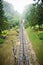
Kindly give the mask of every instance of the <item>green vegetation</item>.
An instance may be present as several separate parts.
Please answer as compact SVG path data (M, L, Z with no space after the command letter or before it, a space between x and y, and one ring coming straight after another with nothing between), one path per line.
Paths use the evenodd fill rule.
M3 7L5 14L5 15L7 18L9 25L9 29L16 26L19 26L19 24L21 16L18 12L14 10L13 5L5 1L3 1Z
M32 4L30 5L29 5L25 8L24 12L25 24L26 22L27 26L30 26L35 28L36 25L38 25L38 29L41 30L39 29L43 29L42 27L43 23L43 7L41 5L33 6ZM28 23L29 24L27 24L27 23Z
M33 48L35 51L38 58L38 62L40 63L40 65L43 65L43 1L41 0L41 3L39 4L39 2L40 0L37 0L37 2L35 4L34 3L26 6L25 9L23 13L25 14L23 15L25 20L25 27L27 32L30 40L32 44ZM36 1L36 0L35 0Z
M0 34L1 36L2 30L4 30L8 29L9 23L8 24L7 19L5 15L4 16L3 4L3 0L0 0Z
M1 0L0 3L0 7L1 5L0 10L0 36L2 36L2 31L12 29L10 28L18 26L19 28L19 24L21 17L21 16L18 12L14 10L12 5L9 3L5 1Z
M0 38L0 43L1 45L4 41L5 40Z
M43 35L42 37L43 33L43 31L42 34L38 34L41 33L41 31L35 32L37 31L35 31L30 27L29 27L26 29L30 40L35 51L38 58L38 60L40 64L41 65L43 65ZM41 41L40 39L41 37Z
M15 64L17 63L14 64L14 57L13 50L13 46L14 43L14 48L19 49L17 48L18 42L18 36L16 36L20 34L19 33L18 34L14 28L12 30L11 28L9 32L8 30L8 34L6 39L2 45L0 45L1 46L0 49L0 57L1 61L0 59L0 65L10 65L12 64L17 65ZM13 44L12 45L12 41L10 40L13 40ZM17 54L17 51L16 52ZM16 54L16 56L17 56L17 55ZM11 62L11 63L10 64L10 62Z
M43 32L42 32L38 34L40 40L43 40Z
M2 31L2 36L7 36L8 32L9 31L6 30Z
M19 29L19 24L21 17L19 13L13 9L13 6L9 3L5 1L1 0L0 1L0 57L1 61L0 59L0 65L12 65L10 64L15 65L17 64L14 64L14 55L13 50L13 46L14 43L14 48L18 49L17 48L16 45L18 45L18 41ZM13 40L13 44L12 45L12 41L10 40ZM16 52L17 54L17 51ZM16 61L16 63L17 63L17 62Z
M12 44L11 40L15 41L14 42L14 49L16 45L19 45L17 44L18 42L19 28L19 23L21 19L21 15L16 11L14 10L12 5L9 3L5 1L1 0L0 1L0 45L2 45L2 47L0 47L0 57L1 61L0 59L0 65L12 65L10 64L14 65L11 63L14 63L14 59L12 49ZM35 5L31 4L27 6L26 7L23 13L23 17L25 20L25 27L28 34L30 40L35 51L38 58L38 63L39 61L40 65L43 65L43 7L42 6L43 0L41 4L38 4L40 0L38 0L38 3L34 4Z
M19 24L21 17L19 13L13 9L13 6L9 3L5 1L1 0L0 3L0 7L1 5L0 10L0 44L2 44L5 40L3 39L6 39L8 32L9 30L10 32L10 29L14 28L16 32L17 31L19 34L18 28L19 30ZM18 34L17 33L17 35L18 35Z

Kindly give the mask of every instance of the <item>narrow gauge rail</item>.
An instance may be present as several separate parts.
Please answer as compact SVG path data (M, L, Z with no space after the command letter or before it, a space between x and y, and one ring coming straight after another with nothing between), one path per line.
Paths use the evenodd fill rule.
M29 62L28 53L27 42L27 38L26 40L24 30L24 26L23 22L21 22L20 27L20 45L19 52L18 65L30 65Z

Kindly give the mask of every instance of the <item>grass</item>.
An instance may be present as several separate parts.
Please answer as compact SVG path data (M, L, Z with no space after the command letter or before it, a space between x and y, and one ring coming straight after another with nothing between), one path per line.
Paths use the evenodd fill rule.
M38 58L38 60L40 64L41 65L43 65L43 40L40 40L39 35L38 37L39 30L36 34L36 32L34 32L30 27L26 29L27 31L27 33L32 44L33 48L35 51ZM40 37L42 37L41 35Z
M8 31L7 37L4 42L0 48L0 57L1 61L0 59L0 65L11 65L12 64L13 65L14 61L14 60L13 49L12 51L13 47L11 39L12 41L13 39L14 47L15 48L17 44L18 46L18 39L17 41L18 37L17 35L19 34L13 29L9 30L11 31Z

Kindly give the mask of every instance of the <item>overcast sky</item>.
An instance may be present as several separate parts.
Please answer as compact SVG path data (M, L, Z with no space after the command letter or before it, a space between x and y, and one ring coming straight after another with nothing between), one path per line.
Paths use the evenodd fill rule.
M14 9L18 11L20 13L22 13L25 6L31 3L33 3L33 0L3 0L6 1L10 3L14 6Z

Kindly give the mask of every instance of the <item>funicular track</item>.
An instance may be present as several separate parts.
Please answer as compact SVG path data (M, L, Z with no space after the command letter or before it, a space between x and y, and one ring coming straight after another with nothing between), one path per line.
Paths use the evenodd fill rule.
M22 21L20 31L20 43L19 52L18 65L30 65L29 62L28 52L27 39L25 37L24 26Z

